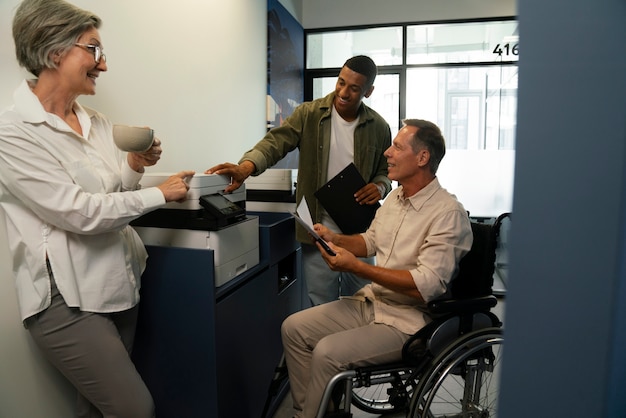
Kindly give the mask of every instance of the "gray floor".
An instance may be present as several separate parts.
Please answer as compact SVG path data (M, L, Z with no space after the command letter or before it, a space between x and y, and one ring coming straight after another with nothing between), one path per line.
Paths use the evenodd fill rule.
M505 288L504 284L496 274L494 286L494 293L498 298L498 303L493 311L504 323L504 312L505 304L504 298ZM289 392L272 418L292 418L294 415L294 411L291 405L292 404ZM370 418L381 417L381 415L376 415L364 412L352 406L351 411L353 418ZM403 416L403 414L396 414L392 415L385 415L384 418L398 418Z

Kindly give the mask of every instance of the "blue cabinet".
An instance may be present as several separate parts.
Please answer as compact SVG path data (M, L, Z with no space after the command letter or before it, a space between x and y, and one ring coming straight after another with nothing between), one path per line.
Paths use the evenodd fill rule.
M133 352L133 359L139 372L146 383L154 399L159 417L217 417L217 381L215 372L215 313L213 280L209 272L213 271L213 252L209 250L198 250L156 246L148 247L149 261L142 279L141 299L136 337Z
M230 417L257 417L261 415L274 369L283 353L279 327L286 316L302 308L303 283L301 279L301 250L294 238L294 222L288 214L253 213L259 217L260 263L220 288L213 287L213 251L152 246L148 247L150 258L142 280L142 293L137 334L133 356L138 370L146 382L154 398L159 418Z

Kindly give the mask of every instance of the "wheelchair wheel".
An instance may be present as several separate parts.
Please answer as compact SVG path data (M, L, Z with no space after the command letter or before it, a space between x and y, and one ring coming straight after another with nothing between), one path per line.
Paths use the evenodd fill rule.
M361 410L370 413L383 415L389 413L394 413L408 410L408 404L416 384L413 370L408 369L399 369L378 374L374 374L368 378L368 385L359 385L358 382L354 382L352 392L352 404Z
M466 334L458 339L435 358L415 389L415 396L411 399L409 417L417 418L457 417L470 418L492 418L497 416L497 405L502 354L503 337L501 328L488 328Z

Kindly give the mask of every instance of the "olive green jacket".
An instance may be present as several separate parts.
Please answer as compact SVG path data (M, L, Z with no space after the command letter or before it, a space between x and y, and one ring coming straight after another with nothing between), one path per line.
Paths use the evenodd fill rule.
M326 183L331 133L331 112L334 96L334 92L323 98L301 104L280 126L272 129L252 149L245 153L239 162L250 161L255 164L256 170L252 175L258 175L274 165L289 152L297 148L299 149L299 164L296 191L296 200L298 204L305 196L314 223L320 222L322 208L313 193ZM391 144L391 134L389 126L379 114L362 103L358 113L359 122L354 132L354 164L367 183L380 183L385 185L385 196L391 189L391 183L387 176L387 161L383 154ZM296 228L296 237L299 242L310 243L310 238L305 229L298 224Z

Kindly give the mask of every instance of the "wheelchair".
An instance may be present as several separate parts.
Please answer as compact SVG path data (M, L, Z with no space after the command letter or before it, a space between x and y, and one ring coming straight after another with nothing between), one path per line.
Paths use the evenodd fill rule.
M428 308L432 321L409 338L402 348L402 360L396 363L362 367L340 372L328 382L316 418L331 417L352 417L350 410L352 405L366 412L381 415L394 414L414 418L456 417L461 418L484 418L497 416L497 405L503 338L502 321L490 310L497 305L497 299L492 293L493 279L500 228L504 219L511 217L509 212L496 217L494 224L472 221L471 225L474 239L471 249L460 261L458 276L451 282L451 298L429 302ZM270 387L271 394L272 386L287 378L284 360L282 358ZM328 405L332 403L340 407L327 415Z

